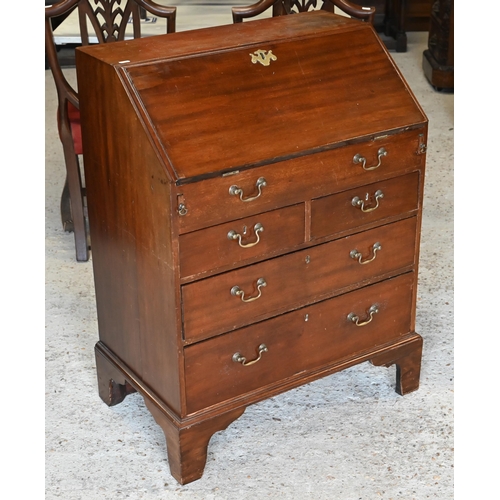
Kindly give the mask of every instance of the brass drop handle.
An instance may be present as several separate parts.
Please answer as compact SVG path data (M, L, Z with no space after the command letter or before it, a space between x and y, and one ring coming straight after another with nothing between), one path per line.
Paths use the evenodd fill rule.
M256 281L258 294L257 296L245 298L245 294L243 290L238 286L233 286L231 289L231 295L235 296L239 296L242 302L249 303L247 302L252 302L260 298L262 294L261 288L267 286L267 284L264 278L260 278Z
M250 202L260 197L262 193L262 187L267 186L267 182L264 177L260 177L256 182L256 186L258 194L254 196L243 198L243 189L235 185L230 186L229 190L229 194L233 196L239 196L239 199L243 202Z
M365 202L369 200L369 195L370 194L366 193L365 200L360 199L358 196L354 197L351 202L354 207L359 207L362 212L367 213L371 212L375 210L379 207L379 200L385 196L381 190L377 190L374 194L374 198L376 202L375 206L365 208Z
M247 361L245 357L243 356L238 352L237 352L232 356L232 360L235 362L240 363L244 366L248 366L252 365L256 363L261 359L262 355L264 352L268 352L268 347L264 344L260 344L258 347L258 356L255 360Z
M375 303L369 308L368 312L369 316L365 321L359 322L360 318L356 314L352 312L348 314L347 319L354 323L356 326L360 327L364 326L368 324L372 321L374 314L378 313L379 311L378 307Z
M382 157L384 157L388 154L385 148L380 148L378 151L378 164L370 167L366 167L366 158L359 154L356 154L353 158L353 163L356 164L362 164L362 168L367 171L374 170L380 166L382 161Z
M238 240L239 247L245 248L249 248L254 246L258 244L260 240L260 233L265 230L261 223L256 223L253 228L256 236L256 241L252 242L253 243L242 244L242 235L233 230L228 232L227 236L229 240Z
M372 247L373 256L371 259L365 260L363 262L362 257L363 258L362 254L355 249L351 250L350 255L352 259L358 260L358 263L362 265L367 264L375 260L377 253L378 250L379 252L382 248L381 244L377 241Z

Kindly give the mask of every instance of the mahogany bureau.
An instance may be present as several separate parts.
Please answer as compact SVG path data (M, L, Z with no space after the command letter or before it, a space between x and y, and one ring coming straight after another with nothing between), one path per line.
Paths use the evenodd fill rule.
M423 339L415 332L416 288L428 120L370 24L319 11L77 49L76 55L99 336L95 349L100 397L109 405L120 403L126 395L137 390L165 434L171 473L182 485L202 477L210 437L239 417L248 405L362 362L397 366L396 390L402 395L418 388Z

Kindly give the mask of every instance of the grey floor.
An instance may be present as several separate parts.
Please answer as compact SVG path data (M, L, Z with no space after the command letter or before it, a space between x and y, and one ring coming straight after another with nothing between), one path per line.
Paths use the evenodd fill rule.
M59 219L59 200L64 178L64 162L56 128L56 96L50 72L46 71L45 100L46 195L45 316L46 323L45 472L46 500L61 498L66 500L167 499L234 500L274 498L296 500L452 499L454 475L453 236L453 208L454 94L437 92L427 82L422 71L422 53L426 47L427 33L410 33L407 53L391 53L430 120L417 312L417 331L425 338L420 389L402 398L395 393L395 370L362 364L250 407L225 431L215 434L210 442L206 468L202 479L182 487L170 476L164 437L138 394L130 395L121 405L109 408L98 398L93 347L98 338L91 262L75 263L73 235L64 233ZM64 70L74 79L75 69ZM219 24L231 22L227 15Z

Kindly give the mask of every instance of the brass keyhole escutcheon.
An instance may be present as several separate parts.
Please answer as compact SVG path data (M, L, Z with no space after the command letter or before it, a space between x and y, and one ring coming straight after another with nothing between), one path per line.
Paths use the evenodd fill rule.
M254 52L255 53L250 54L252 63L255 64L258 62L264 66L269 66L272 61L277 61L277 56L273 54L271 50L265 51L267 50L259 49Z

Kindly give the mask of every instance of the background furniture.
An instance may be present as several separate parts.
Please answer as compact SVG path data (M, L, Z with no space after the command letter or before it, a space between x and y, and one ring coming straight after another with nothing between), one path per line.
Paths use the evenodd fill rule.
M272 13L273 17L310 11L314 9L318 5L317 0L259 0L258 2L249 6L232 8L233 22L237 23L241 22L245 19L257 16L272 7ZM375 9L368 6L362 7L347 0L321 0L322 2L318 9L329 12L334 12L335 7L355 18L372 22Z
M402 395L418 388L423 339L415 332L419 247L427 137L427 119L370 24L320 10L189 32L113 44L104 51L97 46L77 50L77 72L81 93L82 133L88 148L85 155L99 338L95 347L99 395L110 406L137 390L165 434L171 473L182 484L202 477L210 437L240 416L248 405L364 361L385 366L396 364L397 390ZM95 93L90 82L98 82L103 91Z
M438 90L452 91L454 87L454 4L453 0L435 0L432 9L428 43L428 49L423 52L423 66L424 74L431 84Z
M141 37L139 6L157 16L166 18L166 32L170 33L175 31L175 8L161 6L149 0L125 0L119 4L112 0L64 0L48 7L46 0L45 17L45 36L46 58L52 72L57 90L59 104L57 117L60 137L62 143L67 174L61 198L61 217L64 230L68 232L74 231L76 257L77 261L88 261L90 246L88 227L85 186L78 157L83 154L80 124L79 101L78 92L69 83L65 77L58 59L53 33L53 23L57 24L77 9L79 14L81 42L84 46L89 44L90 36L87 22L91 25L98 43L107 43L125 39L128 20L132 18L133 38Z
M395 41L387 46L394 49L398 52L404 52L407 48L407 31L428 31L429 27L429 20L432 0L386 0L386 15L383 33Z
M406 31L428 31L430 17L431 7L433 0L403 0L405 8L404 24ZM396 5L394 0L389 0L389 4Z
M432 0L356 0L356 4L346 0L324 0L320 3L316 0L262 0L250 6L233 8L233 19L239 23L243 18L256 16L272 6L273 10L273 16L302 12L317 9L333 12L335 7L352 17L371 21L388 49L403 53L407 48L407 31L428 31Z
M388 49L404 53L407 49L407 37L406 32L411 31L428 31L429 27L431 6L432 0L357 0L359 4L363 6L368 5L374 6L376 9L374 20L374 26L381 36Z

